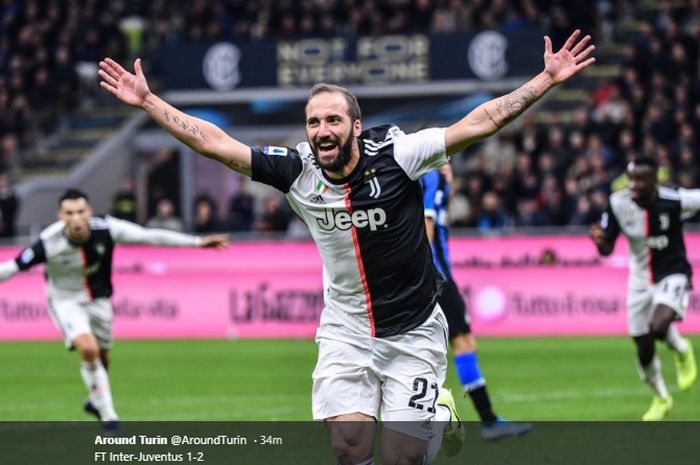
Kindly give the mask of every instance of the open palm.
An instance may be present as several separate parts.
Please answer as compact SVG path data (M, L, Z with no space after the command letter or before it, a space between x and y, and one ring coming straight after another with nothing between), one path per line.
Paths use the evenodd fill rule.
M589 65L596 61L594 57L587 58L596 47L592 45L586 47L591 38L589 34L577 42L577 40L581 33L580 30L575 30L567 40L562 48L557 52L553 54L551 39L545 35L545 51L544 56L545 68L545 72L549 74L555 84L559 84Z
M134 63L135 75L129 72L116 62L110 58L106 58L99 63L100 68L98 72L101 79L100 85L119 99L125 103L134 106L142 106L146 97L150 91L145 77L142 70L140 59L136 59Z

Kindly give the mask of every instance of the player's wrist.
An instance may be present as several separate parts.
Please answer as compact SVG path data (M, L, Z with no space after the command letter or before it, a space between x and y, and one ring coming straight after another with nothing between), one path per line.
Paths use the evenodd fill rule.
M158 97L154 93L149 90L148 89L143 98L141 104L141 108L148 113L150 108L157 108L157 101Z
M550 90L550 89L558 84L554 79L554 76L545 68L540 74L535 77L537 84L536 88L540 89L543 94Z

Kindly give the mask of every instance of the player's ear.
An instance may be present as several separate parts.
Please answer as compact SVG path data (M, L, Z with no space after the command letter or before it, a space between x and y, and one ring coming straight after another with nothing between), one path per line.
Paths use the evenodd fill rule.
M355 137L357 137L361 134L362 130L361 120L359 118L357 119L356 119L353 125L353 133Z

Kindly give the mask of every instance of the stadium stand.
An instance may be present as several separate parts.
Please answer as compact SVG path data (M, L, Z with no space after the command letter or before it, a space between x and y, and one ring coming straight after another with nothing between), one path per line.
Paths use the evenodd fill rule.
M642 153L656 157L662 165L663 182L696 188L700 179L696 160L700 157L700 86L699 82L700 0L666 1L597 0L594 5L554 0L495 1L423 0L393 0L379 3L368 0L221 1L205 0L164 2L126 1L4 1L0 10L0 170L22 180L38 173L65 173L126 120L130 113L95 88L95 62L107 54L123 62L136 55L149 56L165 44L182 44L223 40L244 41L283 40L293 38L422 32L444 33L489 28L504 30L533 27L544 28L556 43L574 27L593 31L598 48L596 65L552 95L518 127L474 147L454 161L458 182L451 220L456 227L477 227L494 223L503 227L586 226L605 208L608 193L625 185L624 165L632 156ZM262 224L260 207L252 224ZM149 72L157 79L160 71L156 64ZM229 212L229 205L219 205L218 212ZM496 215L499 221L491 222L485 218Z

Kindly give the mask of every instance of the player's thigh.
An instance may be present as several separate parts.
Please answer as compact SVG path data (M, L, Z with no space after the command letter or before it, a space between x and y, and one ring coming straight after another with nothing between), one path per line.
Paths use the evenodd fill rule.
M361 413L372 417L376 417L381 399L381 384L371 366L371 353L368 346L355 345L344 340L326 336L317 338L318 350L318 359L313 374L312 402L313 418L317 421L348 414Z
M682 274L675 274L666 277L654 286L652 305L653 309L658 305L665 305L672 309L676 314L676 319L684 319L689 301L689 291L690 285L687 276Z
M58 327L62 334L66 348L73 348L73 341L82 335L88 334L92 334L90 326L90 318L88 312L83 308L82 304L68 300L63 300L49 299L48 305L49 307L49 314L54 324Z
M447 326L443 314L438 305L432 316L420 327L400 335L378 340L375 349L374 363L383 382L382 389L382 403L380 409L382 419L385 427L419 439L427 440L432 433L432 423L435 413L439 390L445 380L447 341Z
M108 350L112 347L113 339L112 333L113 321L113 311L111 301L106 298L100 298L83 305L90 319L90 327L98 342L100 348L104 350Z
M653 289L650 287L632 287L628 288L627 304L628 314L628 332L631 337L637 337L649 333L649 325L652 315L653 306L652 308Z
M454 280L448 279L445 284L439 299L439 304L443 311L447 320L449 331L449 339L451 340L462 334L467 334L471 333L470 322L470 317L463 298Z

